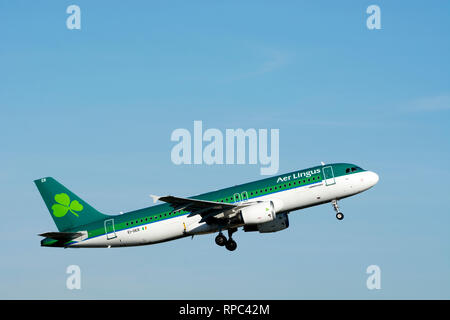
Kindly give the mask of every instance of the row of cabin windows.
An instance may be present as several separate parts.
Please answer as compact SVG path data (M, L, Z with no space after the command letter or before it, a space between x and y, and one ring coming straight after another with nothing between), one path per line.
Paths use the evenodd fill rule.
M144 218L139 220L139 219L134 221L128 222L126 223L127 227L129 225L138 224L139 222L142 223L158 219L158 216L152 216L154 217L149 217L144 219ZM174 215L179 212L168 212L170 213L160 214L159 217L160 219L164 217L167 217L167 215Z
M283 186L283 185L280 186L276 186L273 188L260 189L259 192L261 194L264 192L272 191L274 188L274 190L281 189ZM314 177L306 179L303 180L303 184L304 183L313 181L318 180L322 179L321 178L319 175L318 177ZM297 181L299 182L295 181L292 183L284 184L284 189L285 188L289 186L289 187L293 185L300 185L302 182L301 180ZM220 201L222 202L226 202L230 201L230 202L234 200L234 198L226 198L223 200ZM258 194L258 190L250 193L251 196L255 194L256 195Z

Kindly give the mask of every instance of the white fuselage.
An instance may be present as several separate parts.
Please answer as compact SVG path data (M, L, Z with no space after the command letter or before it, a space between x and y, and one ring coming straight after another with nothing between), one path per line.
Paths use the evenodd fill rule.
M143 245L152 244L171 240L183 237L217 232L219 229L219 225L212 225L200 221L202 216L198 215L190 216L186 214L157 222L141 225L135 228L131 228L91 238L83 239L75 239L75 243L69 245L69 247L117 247ZM250 199L249 201L273 201L277 213L289 212L304 208L321 204L351 196L364 191L375 185L378 181L378 176L373 172L367 171L346 175L283 191Z

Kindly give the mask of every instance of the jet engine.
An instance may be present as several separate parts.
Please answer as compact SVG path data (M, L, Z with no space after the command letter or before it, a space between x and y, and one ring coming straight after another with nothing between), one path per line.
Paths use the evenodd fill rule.
M241 217L245 225L259 224L267 222L274 220L276 215L274 205L272 201L266 201L268 202L263 202L252 205L241 209Z
M280 231L285 229L289 227L289 221L287 213L281 213L276 215L276 219L263 223L255 225L248 225L244 226L244 232L258 231L261 233L268 233Z

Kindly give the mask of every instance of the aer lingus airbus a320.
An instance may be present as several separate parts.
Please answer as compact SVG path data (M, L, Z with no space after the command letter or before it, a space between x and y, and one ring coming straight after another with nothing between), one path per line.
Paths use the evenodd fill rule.
M361 193L375 185L379 179L378 174L363 169L353 164L342 163L322 165L211 192L188 198L172 196L151 196L155 202L159 200L165 203L118 215L106 215L98 211L55 180L49 177L34 181L59 231L39 234L45 238L41 241L41 246L70 248L89 247L94 248L109 247L122 247L153 244L189 236L216 233L215 241L217 245L224 246L232 252L237 246L231 235L242 226L244 231L257 231L261 233L276 232L289 227L288 214L293 211L330 202L336 213L336 218L342 221L343 215L338 206L338 200ZM228 238L221 232L228 231Z

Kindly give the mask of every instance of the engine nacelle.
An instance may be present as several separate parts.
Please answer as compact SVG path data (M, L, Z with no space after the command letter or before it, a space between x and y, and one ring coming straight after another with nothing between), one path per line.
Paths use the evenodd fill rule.
M268 202L263 202L252 205L241 209L241 216L243 221L246 225L259 224L267 222L274 220L276 215L274 205L272 201L266 201Z
M257 226L258 231L261 233L267 233L280 231L285 229L289 227L289 221L287 213L276 214L276 219L273 220L265 223L259 224Z

